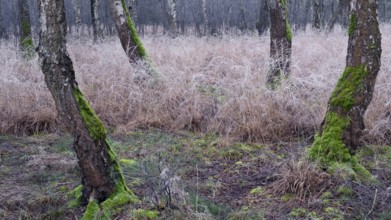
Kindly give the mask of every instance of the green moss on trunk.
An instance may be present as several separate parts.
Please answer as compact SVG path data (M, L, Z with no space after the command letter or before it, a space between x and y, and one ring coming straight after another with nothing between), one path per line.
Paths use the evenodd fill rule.
M361 65L357 67L346 67L346 68L338 82L331 96L330 105L337 107L341 107L346 113L351 110L354 104L354 94L357 89L362 89L363 81L368 74L364 65Z
M322 133L315 136L315 140L312 146L309 150L309 155L312 160L317 161L322 165L320 166L327 168L332 173L338 173L344 177L353 179L364 182L373 182L375 181L370 172L361 165L359 163L356 157L351 155L348 148L344 143L342 139L342 135L345 129L350 124L350 119L346 117L342 117L335 113L329 112L326 116L325 121L325 125Z
M106 131L101 121L98 117L93 109L92 109L82 93L77 87L73 91L73 95L78 105L78 108L83 120L85 126L89 132L90 136L95 140L98 140L106 137Z
M353 13L350 17L350 18L348 33L350 37L356 29L357 27L357 18L355 14Z

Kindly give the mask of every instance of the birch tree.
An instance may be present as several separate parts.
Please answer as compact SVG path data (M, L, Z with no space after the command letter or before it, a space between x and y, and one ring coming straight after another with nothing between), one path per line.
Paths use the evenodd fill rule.
M286 2L285 0L268 0L268 4L270 20L270 45L271 69L267 81L268 85L274 88L280 83L283 77L288 77L290 74L291 50L292 46L292 34L288 20L288 14Z
M317 160L331 171L340 170L347 170L352 176L362 180L369 179L370 173L362 166L358 162L354 154L361 145L360 138L364 129L364 118L366 110L372 99L375 84L381 63L381 37L377 17L377 1L373 0L356 0L350 2L350 18L348 48L346 60L346 67L329 99L327 111L322 123L320 129L316 135L315 140L309 152L310 156L313 160Z
M93 34L93 38L95 43L99 42L103 37L103 31L101 28L101 22L99 14L99 10L100 0L91 0L91 12L92 20Z
M206 35L208 32L208 24L207 7L207 0L201 0L202 13L203 17L203 35Z
M138 200L133 193L127 188L116 156L106 138L106 131L101 121L89 104L87 100L79 88L76 80L73 65L66 48L66 24L64 4L64 0L39 0L39 5L41 28L39 36L39 60L46 84L54 99L59 116L61 120L71 132L73 136L73 148L75 149L81 173L81 178L82 186L78 202L87 206L84 219L102 219L100 218L110 219L109 211L117 206L121 206Z
M74 9L75 23L76 33L80 33L81 29L81 7L80 2L81 4L80 0L72 0L73 5Z

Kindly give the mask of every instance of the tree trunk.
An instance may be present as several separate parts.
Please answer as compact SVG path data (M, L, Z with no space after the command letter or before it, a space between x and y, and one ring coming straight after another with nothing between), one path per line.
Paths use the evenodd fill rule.
M239 18L240 22L239 27L241 32L243 32L248 29L247 21L245 15L246 14L245 9L245 5L243 1L245 0L241 0L240 3L240 20Z
M129 0L128 7L129 5L129 13L132 20L135 25L137 21L137 10L138 0Z
M267 4L267 0L261 0L260 3L260 11L258 20L256 24L256 26L258 33L260 36L264 34L266 32L270 25L269 16L269 12Z
M102 208L109 207L111 202L118 202L122 205L131 201L134 201L135 197L127 187L123 177L115 154L112 150L106 138L106 131L102 123L79 89L76 80L72 62L68 54L66 47L66 25L64 4L64 0L39 0L40 19L41 25L39 47L39 62L45 77L46 84L54 99L60 119L72 133L74 139L73 146L77 155L82 177L82 193L80 202L83 204L88 204L87 210L96 211L97 204L100 203Z
M324 4L323 0L313 0L313 28L318 29L320 29L322 24L322 16L324 8Z
M28 1L26 0L19 0L20 22L20 41L19 45L24 57L26 58L30 57L34 55L34 48L32 36L31 31L31 23L30 19Z
M93 38L95 43L99 42L103 37L103 31L101 28L101 23L99 15L99 10L100 0L91 0L91 10L92 20L93 34Z
M177 35L177 9L176 0L167 0L168 10L168 19L170 32L169 32L172 37L176 37Z
M203 35L205 36L208 32L208 24L207 7L207 3L206 1L208 0L200 0L202 1L201 4L202 8L203 20Z
M357 148L361 146L360 140L364 127L364 117L367 107L371 101L378 72L380 68L381 48L381 36L377 19L377 1L357 0L350 3L350 19L348 49L346 61L346 67L333 92L329 100L327 112L320 129L310 150L311 159L318 160L323 164L327 166L332 166L338 163L346 164L359 175L364 175L369 173L362 166L358 164L357 159L353 156Z
M75 23L76 33L79 34L81 30L81 13L80 0L73 0L74 12L75 19Z
M338 6L337 11L334 12L332 16L328 25L328 29L329 31L333 29L337 21L339 16L342 17L344 16L342 16L344 9L348 8L349 2L349 0L339 0L338 2Z
M145 49L137 33L137 31L130 17L129 13L123 0L108 0L111 8L112 14L121 44L127 55L129 59L130 63L134 63L140 59L145 60L149 59Z
M288 20L288 14L286 2L285 0L268 0L268 4L270 19L271 28L270 29L270 45L271 69L268 78L267 82L270 87L274 89L281 81L282 77L288 77L290 74L290 64L291 56L292 38L292 34Z

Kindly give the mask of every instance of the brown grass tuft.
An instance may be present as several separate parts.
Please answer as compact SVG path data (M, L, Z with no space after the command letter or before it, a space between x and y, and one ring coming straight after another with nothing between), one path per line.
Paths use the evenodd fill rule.
M309 198L318 198L326 190L330 188L331 182L331 176L318 168L313 164L307 161L290 161L282 170L281 178L275 182L272 183L269 189L269 192L275 195L284 196L282 195L293 194L297 198L303 201L308 201Z

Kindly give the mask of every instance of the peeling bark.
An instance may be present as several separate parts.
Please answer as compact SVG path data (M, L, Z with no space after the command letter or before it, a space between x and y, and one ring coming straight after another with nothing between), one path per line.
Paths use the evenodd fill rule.
M59 116L62 122L71 132L74 139L73 146L76 152L81 172L82 192L81 203L85 204L92 201L100 203L120 192L125 192L129 199L133 196L126 186L119 166L115 155L106 139L106 131L102 123L88 103L78 87L72 62L68 54L66 46L66 24L64 4L64 0L39 0L41 28L39 36L39 60L42 71L45 77L46 84L54 99Z
M271 69L267 80L268 85L274 88L279 84L283 77L288 77L290 74L291 50L292 46L292 33L289 25L288 18L288 14L286 2L285 0L268 0L268 5L271 25L270 30L270 45Z

